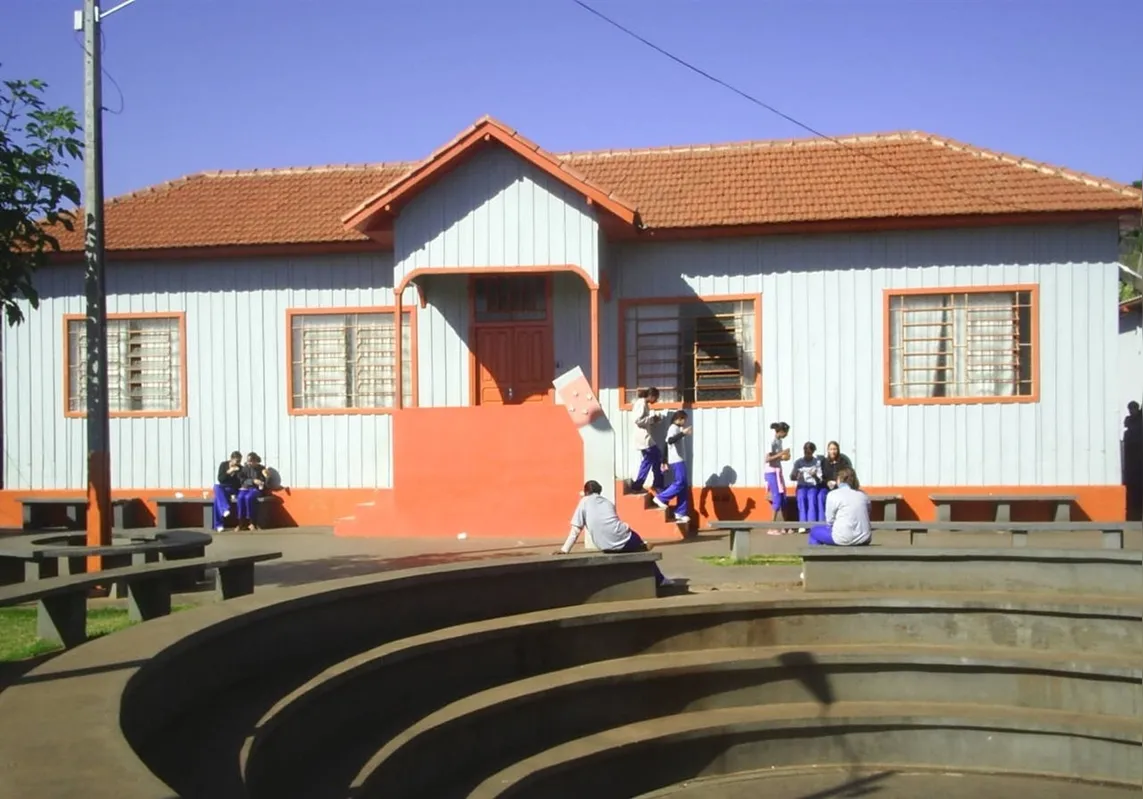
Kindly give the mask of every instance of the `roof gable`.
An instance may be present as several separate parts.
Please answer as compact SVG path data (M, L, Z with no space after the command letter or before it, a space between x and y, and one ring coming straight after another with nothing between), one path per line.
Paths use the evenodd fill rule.
M414 167L343 216L342 221L346 226L365 234L377 227L383 226L399 213L401 207L416 195L480 149L494 142L508 149L523 159L585 197L589 204L595 204L629 225L636 221L635 208L506 126L490 117L484 117Z

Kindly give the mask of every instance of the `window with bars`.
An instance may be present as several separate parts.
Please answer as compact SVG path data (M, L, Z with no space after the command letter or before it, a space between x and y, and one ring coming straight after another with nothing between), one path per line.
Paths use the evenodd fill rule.
M183 413L182 358L181 321L179 316L139 317L118 316L107 320L107 361L108 409L111 414ZM86 388L87 328L86 319L69 319L67 324L68 354L68 412L85 413L87 408Z
M316 410L379 409L395 407L397 355L395 312L344 313L295 314L291 318L292 355L291 372L291 407L296 410ZM402 315L400 360L403 406L411 406L413 400L411 334L412 313L406 312Z
M942 293L890 294L888 310L889 342L889 398L902 400L961 399L996 399L1030 397L1034 395L1034 292L1030 290L976 290Z
M624 308L624 335L622 356L625 368L624 402L633 401L637 387L659 388L661 403L688 403L750 402L758 399L758 353L756 349L756 331L758 327L758 299L711 301L700 300L670 303L633 303Z

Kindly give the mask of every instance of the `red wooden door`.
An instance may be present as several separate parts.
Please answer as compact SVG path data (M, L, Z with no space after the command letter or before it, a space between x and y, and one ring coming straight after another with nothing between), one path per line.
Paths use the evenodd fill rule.
M513 328L509 325L500 327L481 327L476 329L476 366L477 370L476 399L478 404L508 404L510 389L512 385L512 369L514 358Z
M546 400L552 388L551 381L553 373L551 328L547 326L541 327L517 327L514 331L513 341L514 345L513 380L509 404L516 404Z
M550 283L545 275L497 275L488 277L473 277L471 285L475 371L473 400L475 404L522 404L547 400L551 396L554 365L552 321L549 311Z

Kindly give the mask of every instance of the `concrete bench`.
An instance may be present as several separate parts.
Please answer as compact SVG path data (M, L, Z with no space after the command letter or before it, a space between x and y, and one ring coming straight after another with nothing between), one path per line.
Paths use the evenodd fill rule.
M72 534L8 539L0 542L0 586L55 577L60 575L60 560L68 560L68 574L74 575L86 572L88 556L101 556L105 568L117 568L131 565L133 559L138 558L147 563L157 562L161 556L171 560L201 557L212 540L210 534L187 530L159 532L141 531L136 534L118 534L113 537L130 543L88 547L84 534Z
M1099 531L1102 535L1102 548L1107 549L1123 549L1125 531L1141 528L1137 522L899 522L871 522L872 532L908 532L910 545L921 543L928 532L960 532L1011 533L1013 547L1027 547L1028 532L1046 532L1059 533ZM710 524L707 530L728 530L730 555L737 560L745 560L751 556L750 534L754 531L787 533L805 528L806 524L796 521L769 521L765 522L721 521Z
M1065 533L1100 531L1102 537L1102 548L1107 549L1122 549L1124 545L1124 533L1130 529L1139 529L1139 522L961 522L939 521L935 522L881 522L872 524L874 531L908 531L911 544L919 543L930 532L959 532L1012 533L1012 547L1027 547L1028 532Z
M899 495L875 494L866 495L873 506L882 506L882 518L886 521L897 521L899 513L899 504L903 501L903 497Z
M202 528L213 529L213 495L209 497L164 497L155 499L157 510L157 528L165 530L178 526L176 522L181 509L190 506L200 506L201 510ZM259 528L268 529L271 509L282 504L282 498L274 494L265 494L257 498L254 523Z
M805 591L810 592L962 592L969 595L985 593L1060 595L1111 598L1132 603L1138 621L1143 554L1139 552L1092 550L1011 549L850 547L813 547L802 550Z
M1070 522L1072 505L1078 498L1074 495L1009 495L992 493L980 494L934 494L929 497L936 507L938 521L952 521L952 507L957 504L984 503L996 505L995 522L1007 522L1011 520L1011 506L1017 503L1047 503L1053 505L1052 519L1057 522Z
M25 497L18 499L22 506L22 525L24 530L29 531L44 529L44 521L45 511L62 508L66 515L68 529L81 529L85 528L88 503L86 495L74 497ZM137 499L112 499L113 527L121 529L135 526L136 518L133 512Z
M123 582L128 587L129 617L138 622L170 614L171 608L172 582L177 575L201 569L217 569L217 592L222 600L253 593L254 587L254 567L256 563L280 558L282 553L270 552L219 558L199 558L110 569L94 573L52 578L31 583L0 588L0 607L38 601L37 634L40 638L71 648L86 641L87 598L91 587Z

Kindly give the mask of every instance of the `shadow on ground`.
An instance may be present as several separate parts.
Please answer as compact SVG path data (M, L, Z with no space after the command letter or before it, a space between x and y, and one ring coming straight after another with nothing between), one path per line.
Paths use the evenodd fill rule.
M455 563L521 557L536 554L527 550L495 551L497 550L466 553L428 553L403 557L387 558L365 555L352 555L293 561L278 561L260 564L255 571L258 586L295 586L316 582Z

